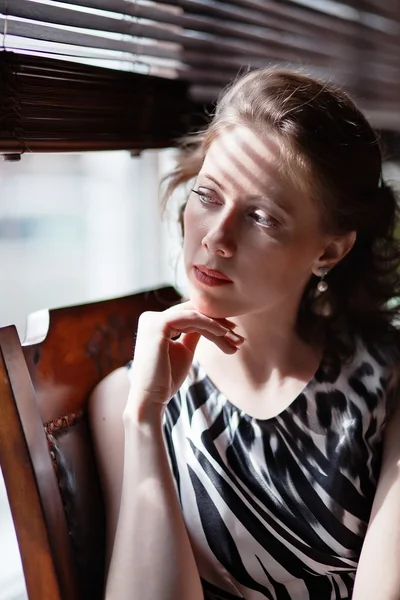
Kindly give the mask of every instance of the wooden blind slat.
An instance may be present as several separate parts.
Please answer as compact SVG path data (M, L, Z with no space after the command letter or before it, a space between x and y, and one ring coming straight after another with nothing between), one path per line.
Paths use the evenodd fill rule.
M133 22L122 19L113 19L106 17L44 5L37 5L33 2L28 4L25 0L16 0L9 11L9 15L16 16L37 21L44 20L46 25L29 24L33 31L31 33L26 26L23 34L15 34L31 37L39 35L39 27L43 27L46 35L39 38L67 43L68 39L73 37L75 32L49 26L47 23L57 23L64 26L86 28L101 31L140 37L178 44L186 48L204 48L208 46L214 51L229 52L234 51L249 55L268 56L264 49L265 44L274 44L298 50L302 50L307 53L335 55L343 54L343 49L339 46L326 44L321 47L317 40L299 36L283 35L270 29L254 28L247 28L234 24L224 23L219 21L203 23L203 29L191 28L190 19L182 19L178 14L175 18L176 24L188 24L178 29L156 26L146 22ZM113 49L112 41L104 36L104 48ZM23 22L15 21L13 27L13 31L18 31L19 26L22 30ZM101 47L99 37L94 42L93 47ZM86 34L83 45L88 45L90 39ZM0 0L0 7L5 4L6 0Z
M0 97L0 153L50 151L71 151L117 149L138 149L167 147L175 144L177 139L196 123L201 127L204 123L204 112L188 99L187 83L133 73L126 73L40 57L19 55L0 51L0 86L2 90Z
M144 0L0 0L0 29L3 33L2 45L6 50L1 68L4 96L18 103L21 95L24 116L23 127L6 128L7 119L1 119L0 138L8 148L63 148L88 148L91 142L86 139L77 140L77 131L105 147L163 143L174 138L172 134L157 136L147 120L149 138L141 137L140 123L136 122L137 134L125 139L124 127L118 127L111 136L109 131L125 113L120 96L128 77L142 73L168 83L167 95L181 85L182 113L177 119L190 121L185 110L191 107L201 112L201 103L212 103L222 88L241 71L273 64L305 67L308 72L344 85L377 118L382 118L382 106L386 107L394 125L398 121L393 117L400 95L400 7L395 1L383 3L377 0L351 0L314 2L306 0L166 0L162 2ZM111 87L105 97L111 102L88 115L86 101L93 103L103 94L100 72ZM116 94L116 104L121 108L119 116L112 111L111 95ZM153 84L159 87L146 88L146 93L160 93L160 84ZM37 123L43 130L43 140L39 141ZM157 116L160 133L166 126ZM19 95L13 96L11 80ZM11 58L7 49L12 50L18 58ZM93 82L100 86L93 95ZM140 96L132 95L131 101L136 102ZM53 114L57 114L60 123L56 124ZM58 61L62 66L58 72L55 65ZM57 110L62 104L64 117ZM138 86L145 90L144 79ZM83 128L81 117L87 120Z
M180 45L183 49L204 50L205 52L228 53L234 52L243 54L242 64L247 64L247 58L255 57L267 59L271 58L271 48L281 48L274 54L284 60L295 60L299 51L303 51L303 59L316 60L321 56L347 57L346 48L326 43L322 46L299 38L290 39L268 31L262 41L250 41L207 34L197 34L192 31L184 30L180 33L166 30L152 25L145 24L134 27L126 27L126 32L136 33L136 41L134 41L83 33L45 25L39 25L22 21L14 21L9 18L7 26L8 34L17 36L67 44L81 45L90 48L98 48L122 51L145 54L146 42L142 43L139 38L151 39L172 44ZM5 19L1 17L0 22L4 29ZM160 55L164 49L160 46ZM180 55L184 59L184 50Z
M108 17L35 2L23 0L13 0L13 4L8 6L8 14L10 15L73 27L81 27L128 35L136 35L193 46L193 35L182 36L169 27L154 27L141 19L152 19L154 22L178 26L181 30L215 35L222 37L235 37L258 43L266 38L268 41L278 43L282 33L273 30L280 24L282 31L287 23L294 25L287 14L284 18L269 20L261 15L261 20L256 27L249 27L245 24L238 24L234 21L228 21L217 18L206 18L151 6L137 4L133 5L125 3L125 15L140 19L135 21ZM326 24L308 22L306 31L303 25L303 32L301 38L299 25L296 21L296 36L285 33L283 43L308 51L321 44L321 34L325 34L325 41L332 39L331 30L327 28ZM389 36L383 36L381 31L372 30L363 22L349 24L342 20L340 34L346 36L350 36L352 40L362 37L366 30L370 29L369 34L380 43L386 46L393 46ZM325 32L319 31L319 36L314 32L315 38L309 30L312 25L322 26ZM337 55L338 49L333 46L326 50L332 55ZM91 1L90 6L104 6L106 2ZM114 9L122 12L123 4L118 1ZM0 0L0 11L7 5L7 0ZM75 5L86 6L87 2L79 2L75 0ZM297 21L300 15L295 14ZM334 19L330 18L330 26Z

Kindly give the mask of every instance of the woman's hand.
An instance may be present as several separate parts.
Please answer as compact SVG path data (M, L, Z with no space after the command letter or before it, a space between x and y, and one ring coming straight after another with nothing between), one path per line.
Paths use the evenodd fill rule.
M244 341L243 337L233 333L234 323L225 319L213 319L195 310L190 302L186 302L162 312L146 312L142 314L139 320L134 360L130 374L131 382L131 389L124 416L138 416L138 411L146 406L157 406L160 411L179 389L186 377L192 363L194 352L201 335L205 337L216 344L224 352L230 354L235 353L240 345Z

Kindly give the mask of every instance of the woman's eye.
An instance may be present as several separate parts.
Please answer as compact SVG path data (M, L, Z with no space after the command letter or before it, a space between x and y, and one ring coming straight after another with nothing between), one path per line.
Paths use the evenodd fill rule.
M255 210L251 214L252 217L256 223L265 227L274 228L278 226L279 222L275 219L262 211Z
M217 204L217 200L211 196L199 190L192 189L191 191L199 196L200 200L203 204Z

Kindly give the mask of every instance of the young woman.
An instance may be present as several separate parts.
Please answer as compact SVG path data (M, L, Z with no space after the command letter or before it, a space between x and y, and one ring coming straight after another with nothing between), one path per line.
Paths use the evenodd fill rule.
M161 313L145 313L140 320L133 365L112 374L98 386L92 397L90 413L108 515L108 569L106 600L211 600L230 599L261 600L398 600L400 596L400 438L396 431L400 425L398 370L398 333L394 326L399 285L399 249L394 236L397 212L394 194L382 178L382 157L375 132L347 95L334 86L295 72L266 69L245 74L224 93L208 129L191 140L170 178L169 192L189 180L193 186L183 211L184 257L190 300Z

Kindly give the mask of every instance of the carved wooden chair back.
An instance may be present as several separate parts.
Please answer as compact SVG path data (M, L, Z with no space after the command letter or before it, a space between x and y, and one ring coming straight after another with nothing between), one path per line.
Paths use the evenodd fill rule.
M86 413L88 396L98 382L113 370L127 363L132 357L138 317L144 310L162 310L179 301L180 297L173 288L163 288L116 299L35 313L28 318L26 339L21 346L15 326L0 328L0 460L17 536L29 600L100 600L103 594L104 530L103 505Z

